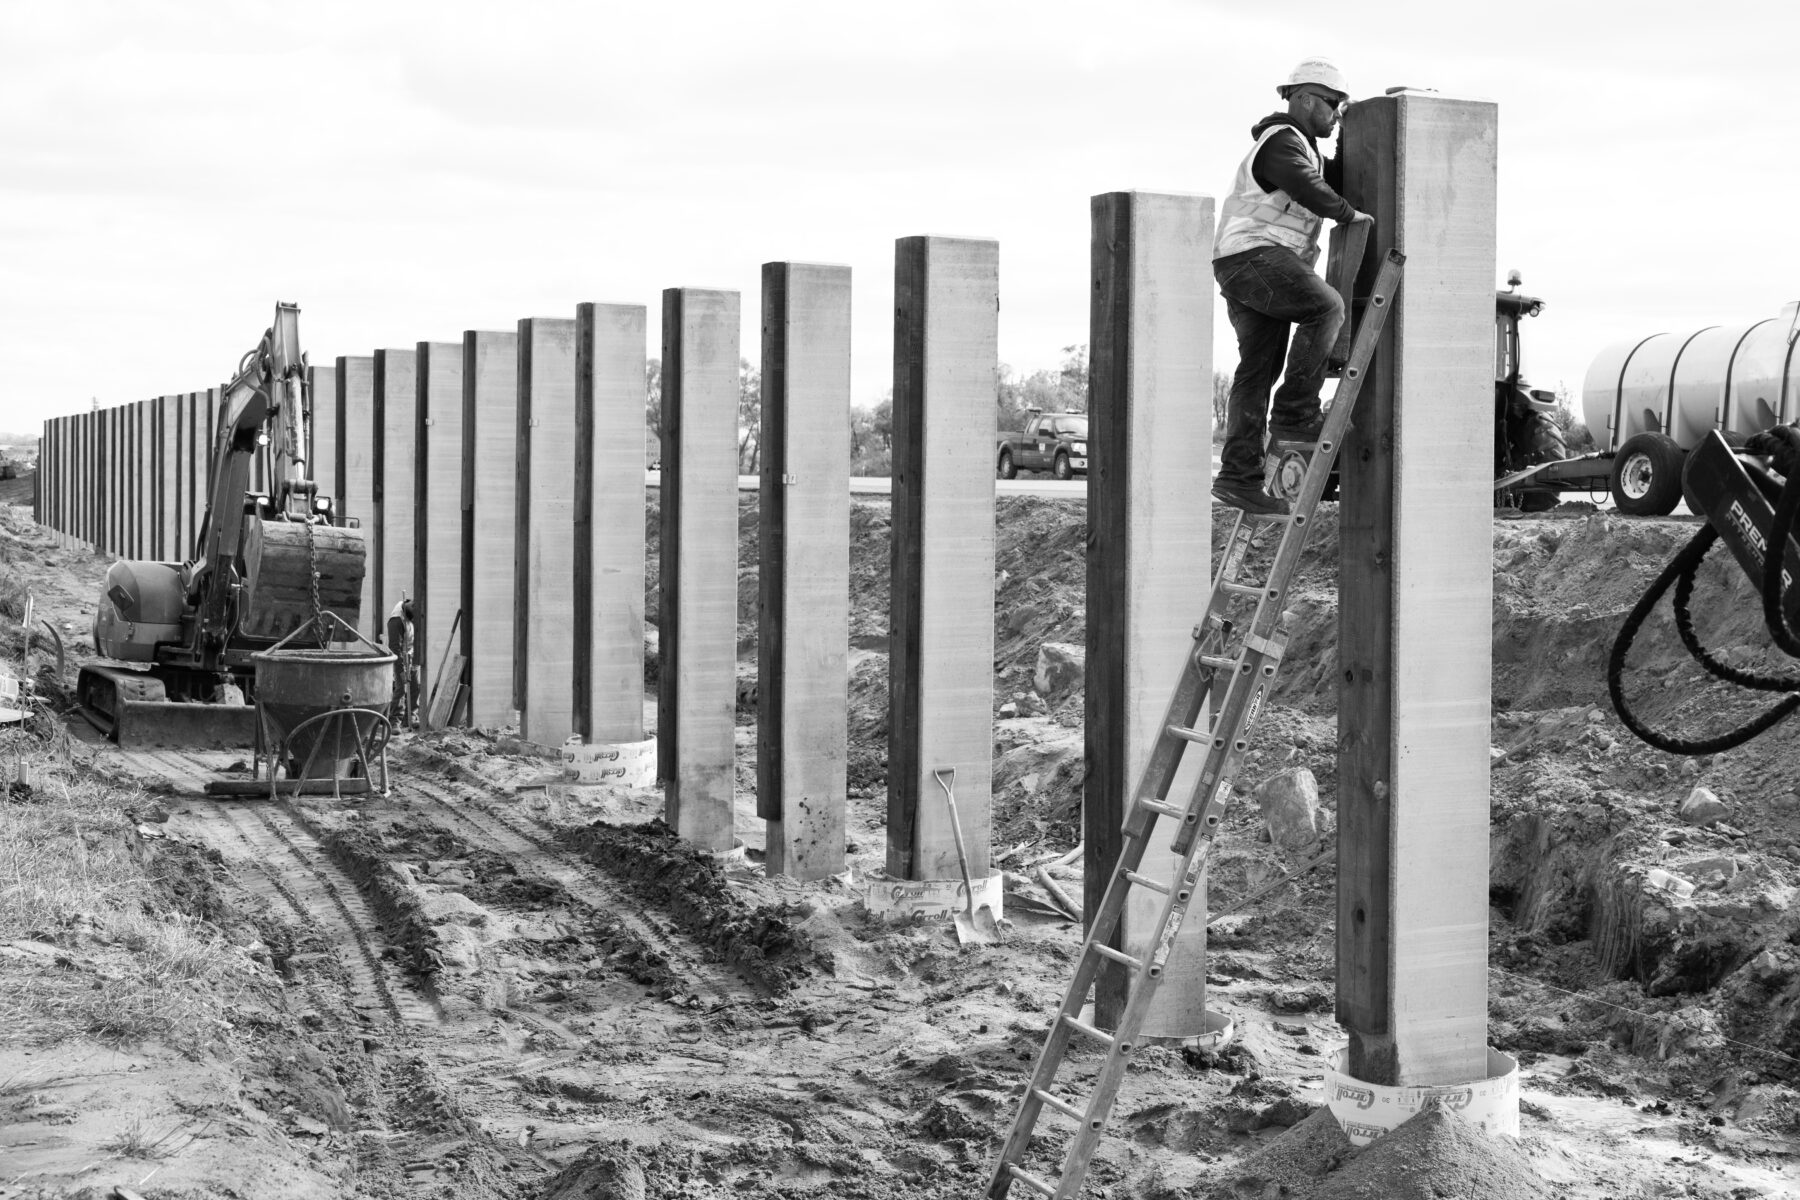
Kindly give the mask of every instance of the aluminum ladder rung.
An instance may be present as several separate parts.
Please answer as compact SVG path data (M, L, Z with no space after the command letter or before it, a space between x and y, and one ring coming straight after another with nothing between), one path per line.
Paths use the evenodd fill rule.
M1172 890L1170 886L1160 881L1127 869L1124 873L1126 879L1134 885L1167 896ZM1122 960L1135 965L1138 960L1128 955ZM1185 810L1180 810L1181 815L1185 816Z
M1083 1021L1073 1016L1063 1014L1058 1018L1062 1024L1091 1039L1106 1045L1110 1048L1116 1043L1116 1039L1111 1035L1089 1023Z
M1098 955L1125 966L1136 968L1143 966L1141 960L1134 956L1101 943L1095 942L1089 947Z
M1086 1114L1080 1109L1064 1101L1042 1088L1033 1088L1032 1093L1043 1104L1065 1115L1079 1123L1087 1123Z
M1006 1168L1012 1180L1020 1183L1044 1196L1054 1196L1057 1190L1057 1185L1025 1170L1016 1164L1008 1163Z
M1228 593L1247 596L1261 596L1265 590L1266 584L1262 583L1244 583L1233 580L1221 580L1218 585L1220 589Z
M1156 813L1161 816L1180 819L1186 815L1186 809L1179 806L1156 800L1144 799L1137 802L1140 808Z
M1203 654L1197 656L1200 664L1204 667L1216 670L1236 670L1238 660L1234 657Z

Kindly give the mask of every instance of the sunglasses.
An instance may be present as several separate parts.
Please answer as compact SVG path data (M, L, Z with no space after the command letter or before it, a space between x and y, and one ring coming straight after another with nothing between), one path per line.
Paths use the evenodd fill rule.
M1348 106L1348 99L1334 99L1324 93L1314 92L1308 94L1328 108L1341 115Z

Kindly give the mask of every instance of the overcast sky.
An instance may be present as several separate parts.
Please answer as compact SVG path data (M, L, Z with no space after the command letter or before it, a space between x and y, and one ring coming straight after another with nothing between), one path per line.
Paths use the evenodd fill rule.
M756 359L760 263L778 258L850 263L855 279L854 401L874 403L889 387L893 240L918 233L984 235L1001 243L1000 357L1019 372L1058 364L1063 346L1087 341L1088 199L1094 193L1133 188L1222 194L1249 143L1248 125L1279 105L1273 87L1303 55L1333 56L1360 97L1407 84L1500 104L1498 273L1516 265L1549 308L1528 326L1527 371L1540 386L1580 388L1589 362L1607 343L1656 331L1758 321L1800 294L1797 26L1792 3L1407 3L849 0L392 2L205 0L0 0L0 430L33 431L43 418L220 383L268 324L277 298L302 305L301 337L314 362L558 315L587 300L648 305L654 356L661 289L694 284L744 292L744 353ZM1236 360L1221 304L1215 361Z

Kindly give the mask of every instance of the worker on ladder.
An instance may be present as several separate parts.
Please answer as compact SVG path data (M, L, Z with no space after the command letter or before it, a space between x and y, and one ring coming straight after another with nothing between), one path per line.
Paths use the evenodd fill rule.
M1255 143L1241 164L1221 208L1214 250L1214 273L1239 342L1239 361L1229 395L1226 436L1219 473L1212 488L1215 499L1254 515L1287 515L1287 501L1269 495L1263 488L1264 440L1316 443L1323 420L1319 399L1330 352L1346 315L1341 297L1314 271L1323 219L1344 223L1372 220L1340 196L1341 160L1322 160L1316 139L1332 134L1350 98L1345 78L1335 65L1320 57L1300 62L1277 91L1288 107L1259 120L1250 130ZM1278 373L1283 376L1270 413L1271 391ZM1297 326L1289 347L1289 325Z

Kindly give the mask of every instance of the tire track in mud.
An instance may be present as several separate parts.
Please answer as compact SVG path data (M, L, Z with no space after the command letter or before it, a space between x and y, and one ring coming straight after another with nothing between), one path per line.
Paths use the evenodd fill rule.
M417 773L402 768L396 771L395 790L401 796L442 809L454 820L478 832L489 847L563 886L576 900L622 925L624 930L668 962L672 970L686 982L689 990L706 1010L759 998L759 993L725 969L714 966L682 947L689 939L662 929L641 912L642 904L592 864L499 811L484 799L479 786L458 782L440 783L420 778Z
M403 986L392 986L378 952L380 922L361 893L306 829L275 803L262 798L221 801L204 795L204 778L212 770L177 751L133 751L129 760L183 788L185 797L196 812L214 818L213 824L229 828L246 850L254 870L283 901L303 927L314 928L333 947L349 979L351 1006L364 1013L381 1012L391 1021L415 1025L437 1024L435 1011Z

